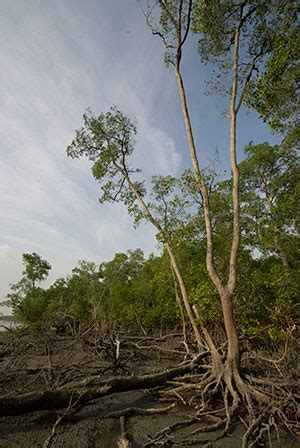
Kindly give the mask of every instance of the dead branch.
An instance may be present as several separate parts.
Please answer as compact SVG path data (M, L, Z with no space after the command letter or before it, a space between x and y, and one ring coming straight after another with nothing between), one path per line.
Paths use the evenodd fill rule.
M123 409L118 411L114 411L106 414L103 418L119 418L123 416L126 417L137 415L150 415L164 413L169 411L175 407L177 405L174 403L169 406L162 408L147 408L147 409L135 407L131 407Z
M43 445L43 448L47 448L51 446L52 443L57 435L57 428L62 421L63 420L76 409L77 409L77 402L73 402L73 397L71 397L68 406L63 412L62 414L57 417L57 419L52 428L52 430L49 436L45 441Z
M100 376L90 377L80 383L75 384L73 387L67 387L54 390L46 390L26 393L26 394L14 396L4 396L0 397L0 416L15 415L19 415L40 410L47 410L63 408L68 406L71 398L77 403L81 405L88 402L110 394L140 389L148 389L165 383L171 379L193 371L195 368L200 367L200 362L208 355L208 351L197 356L190 362L184 365L155 374L149 375L121 377L115 377L101 381Z
M190 426L195 423L199 421L197 417L191 417L191 418L177 422L173 424L166 427L160 431L153 437L147 436L150 440L150 442L146 443L143 448L154 446L158 446L158 442L162 440L162 439L166 437L168 438L170 433L183 428Z

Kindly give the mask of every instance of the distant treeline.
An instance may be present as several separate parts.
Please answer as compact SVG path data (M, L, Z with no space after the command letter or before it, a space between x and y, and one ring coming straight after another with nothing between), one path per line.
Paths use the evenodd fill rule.
M300 283L299 266L299 222L297 206L299 192L298 161L294 149L282 146L273 147L265 143L260 145L250 145L245 149L246 158L239 166L241 174L241 199L242 243L238 258L238 282L234 298L236 318L241 332L253 334L265 328L272 337L277 337L295 324L297 316L298 287ZM147 259L140 249L116 254L113 260L98 264L82 260L66 278L59 278L48 288L41 287L40 283L48 276L51 266L36 253L23 255L24 270L22 279L12 287L8 299L12 307L14 319L34 327L49 325L65 331L71 327L75 329L95 322L103 326L112 325L153 331L161 327L177 326L185 315L181 303L180 292L165 249L158 255L151 254ZM164 187L162 194L166 196L170 208L174 207L175 212L166 215L168 235L185 281L191 302L197 305L203 324L219 327L224 325L218 295L207 274L205 259L206 249L202 203L195 195L195 186L191 173L187 170L179 180L169 176L154 179ZM215 258L218 270L226 278L232 229L231 212L231 180L216 180L215 173L211 172L210 194L211 208L214 216L213 227L215 246Z

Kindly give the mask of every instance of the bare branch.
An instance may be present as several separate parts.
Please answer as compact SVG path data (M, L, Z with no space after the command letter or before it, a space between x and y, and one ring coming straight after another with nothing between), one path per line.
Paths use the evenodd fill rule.
M180 45L180 49L183 46L187 38L190 28L191 17L192 5L192 0L189 1L189 6L187 19L187 23L185 33Z

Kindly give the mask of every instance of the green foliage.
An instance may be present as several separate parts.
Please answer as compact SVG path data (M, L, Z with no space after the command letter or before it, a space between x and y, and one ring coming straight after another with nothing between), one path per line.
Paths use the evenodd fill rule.
M120 111L114 106L108 113L102 113L96 118L89 109L83 116L84 124L76 133L75 137L67 149L67 155L73 158L78 158L84 156L93 162L92 171L94 178L101 183L102 194L100 198L100 202L115 202L122 201L127 205L130 213L134 214L136 210L134 203L135 199L128 185L125 181L124 177L139 172L139 169L131 169L128 160L133 151L134 145L134 139L136 132L136 125ZM138 183L138 187L144 195L145 193L143 184Z
M89 111L84 115L84 126L77 130L75 138L67 149L67 154L72 157L78 157L85 156L93 162L92 172L96 180L100 182L102 191L100 202L121 202L125 204L129 213L134 219L134 225L138 225L143 218L149 221L159 230L157 237L160 241L164 242L169 240L173 231L180 226L186 217L187 200L183 200L178 180L171 176L153 176L152 183L151 201L147 202L145 198L146 194L145 182L134 179L134 175L141 171L130 167L130 157L134 149L134 140L137 125L115 108L111 108L111 112L103 113L96 117ZM141 205L140 197L144 202L145 206Z
M152 191L151 196L152 202L148 205L151 212L162 228L162 232L158 236L158 240L162 242L171 241L173 235L189 219L189 209L190 203L187 198L183 196L179 179L171 176L153 176L152 181Z
M236 300L236 306L237 316L240 328L248 335L252 335L266 329L272 338L283 334L295 324L299 323L298 297L299 271L295 270L287 269L280 263L276 259L272 257L268 259L254 260L246 265L240 275L240 280Z
M22 302L17 305L19 306L13 307L14 311L14 317L20 322L29 325L31 328L36 329L40 328L43 319L47 308L47 302L44 289L40 288L36 288L26 293Z
M207 62L208 59L217 58L223 55L227 52L231 45L232 34L239 18L239 9L235 1L228 0L199 0L194 3L193 12L193 31L196 33L201 35L198 50L203 62Z
M232 52L234 41L234 33L236 29L240 29L238 82L239 101L252 108L258 112L263 121L267 122L272 130L282 132L285 136L285 145L290 146L295 146L299 140L299 124L297 119L298 101L298 90L300 74L299 65L299 24L298 19L299 5L289 0L248 0L239 4L233 0L198 0L194 3L193 14L193 31L199 35L199 52L202 62L215 64L217 68L214 79L209 81L212 90L222 94L230 92L227 81L231 65Z
M11 285L11 292L7 296L8 302L12 308L13 314L19 322L31 325L38 325L47 307L47 303L44 291L45 290L35 285L45 280L49 274L51 266L47 261L42 259L38 254L34 253L31 254L27 253L23 255L23 266L24 264L23 276L20 281L15 284Z
M176 59L181 57L181 48L187 37L190 26L190 19L193 0L159 0L158 4L160 8L160 18L159 23L156 23L151 10L147 13L147 22L153 32L163 38L165 46L165 57L164 59L167 66L170 64L176 64Z
M31 282L34 289L35 284L45 280L48 276L51 269L51 265L47 261L42 259L36 252L31 254L27 253L23 255L23 263L24 267L23 276Z
M72 275L64 279L57 280L46 292L48 303L48 307L45 313L55 321L55 316L58 320L65 316L74 326L82 326L99 319L101 307L101 299L103 292L103 287L101 283L101 275L99 267L95 263L87 261L80 261L77 267L72 270Z
M297 92L299 84L299 78L300 74L299 69L299 28L296 3L284 1L272 5L273 14L277 14L277 24L273 33L269 35L269 46L271 50L265 64L251 81L248 86L245 98L248 105L258 111L262 119L270 125L272 130L286 132L296 125L295 121L297 109Z
M247 157L240 165L241 179L242 216L246 233L247 243L260 251L265 255L274 254L288 265L297 266L299 261L297 251L299 247L299 218L297 211L299 204L299 192L300 188L299 181L299 160L294 149L284 146L270 146L267 142L256 146L251 143L245 150Z
M113 260L102 264L101 269L103 284L105 288L106 318L107 322L114 322L119 325L140 327L150 329L157 326L162 319L166 322L174 321L174 293L172 285L169 260L166 256L160 257L150 256L148 260L144 260L143 253L139 249L125 253L116 254Z
M263 120L269 123L274 130L286 130L286 123L291 124L295 115L297 104L297 90L299 83L299 36L297 24L297 5L289 0L247 0L243 2L237 2L233 0L198 0L194 2L192 27L194 32L199 35L199 54L202 61L216 64L217 68L214 79L209 82L213 90L219 93L229 93L227 78L232 66L231 62L235 30L240 29L239 46L240 50L238 76L240 99L248 105L258 111Z

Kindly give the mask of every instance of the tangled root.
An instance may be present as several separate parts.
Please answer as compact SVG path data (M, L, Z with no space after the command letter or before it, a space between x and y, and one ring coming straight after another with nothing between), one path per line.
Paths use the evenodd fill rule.
M158 433L146 446L156 446L164 440L173 440L172 434L177 430L196 423L204 419L212 418L213 423L201 426L191 432L189 438L180 440L181 446L196 444L206 444L207 447L212 446L212 438L203 438L203 433L217 432L214 442L230 434L233 423L236 423L238 414L242 414L239 419L245 427L241 448L253 448L264 439L268 439L271 447L271 432L276 432L279 439L279 426L284 428L294 437L299 429L299 425L295 418L297 406L294 391L296 384L292 382L280 384L276 381L271 379L260 379L241 373L235 365L220 357L212 362L212 366L207 366L207 373L197 377L197 382L185 382L173 382L177 387L168 391L167 394L179 397L183 403L191 404L198 400L196 417L194 417L166 428ZM216 397L220 405L218 409L210 410L212 402ZM184 396L192 391L193 397L189 400ZM193 436L202 434L201 439Z

